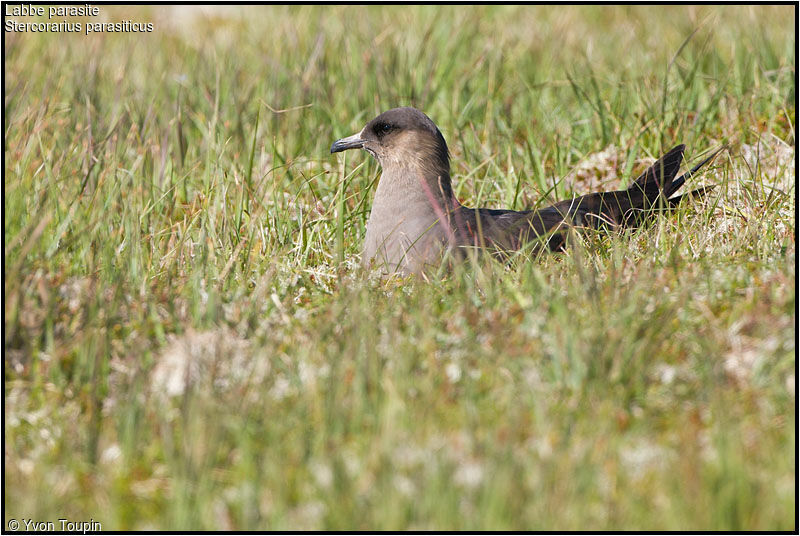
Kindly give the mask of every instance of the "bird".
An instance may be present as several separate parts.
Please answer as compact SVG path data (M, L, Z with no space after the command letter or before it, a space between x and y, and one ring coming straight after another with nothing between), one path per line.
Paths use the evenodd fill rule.
M358 133L335 141L330 148L331 154L351 149L362 149L377 159L382 169L366 228L362 258L364 267L380 269L383 275L423 275L441 267L445 258L454 259L466 256L468 251L489 251L496 256L508 259L510 254L530 244L534 250L564 251L571 230L600 229L620 230L640 226L657 214L668 210L687 198L704 195L711 187L700 188L678 197L672 197L683 184L703 166L714 158L721 148L676 179L686 147L682 144L672 148L645 171L625 190L590 193L533 210L516 210L466 207L454 196L450 174L450 155L445 139L436 124L420 110L410 107L399 107L384 112L373 119Z

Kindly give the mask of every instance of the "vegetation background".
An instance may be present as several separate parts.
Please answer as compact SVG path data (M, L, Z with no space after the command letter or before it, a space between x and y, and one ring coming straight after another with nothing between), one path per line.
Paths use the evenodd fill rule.
M104 529L627 529L796 530L796 333L795 6L369 7L101 7L101 19L155 23L152 34L5 34L4 155L4 529L11 519L99 521ZM711 196L634 233L588 238L565 254L464 266L436 281L380 281L358 270L361 243L379 167L363 152L329 156L331 141L354 132L380 111L404 104L419 107L437 122L449 143L456 195L469 205L522 208L574 194L619 186L676 143L687 143L687 166L723 143L730 148L690 185L717 184Z

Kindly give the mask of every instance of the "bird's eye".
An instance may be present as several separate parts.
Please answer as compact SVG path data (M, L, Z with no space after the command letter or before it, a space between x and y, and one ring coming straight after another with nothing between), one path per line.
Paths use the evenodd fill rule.
M392 126L390 124L386 123L382 123L378 125L376 129L378 134L386 134L392 130Z

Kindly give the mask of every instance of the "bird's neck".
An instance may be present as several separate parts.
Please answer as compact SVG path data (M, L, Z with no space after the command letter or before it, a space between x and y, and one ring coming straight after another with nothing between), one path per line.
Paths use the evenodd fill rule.
M448 241L451 216L459 205L453 196L448 169L422 169L413 165L384 165L382 174L378 184L366 231L363 255L363 262L368 263L374 259L393 268L410 263L415 266L405 267L412 271L418 270L415 263L431 260L427 256L435 256L442 245ZM409 249L414 249L415 254L408 256Z
M413 162L389 164L385 165L377 188L373 205L373 211L377 208L398 213L408 210L437 212L439 210L450 211L459 204L453 194L449 172L449 166L442 165L422 167Z

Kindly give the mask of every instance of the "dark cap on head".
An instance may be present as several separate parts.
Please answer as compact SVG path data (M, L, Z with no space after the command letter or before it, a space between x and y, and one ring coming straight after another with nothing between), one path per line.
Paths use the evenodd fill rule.
M365 128L365 132L385 133L391 130L419 130L426 131L433 135L441 135L435 123L426 115L422 112L412 107L399 107L387 111L381 114L368 123Z

